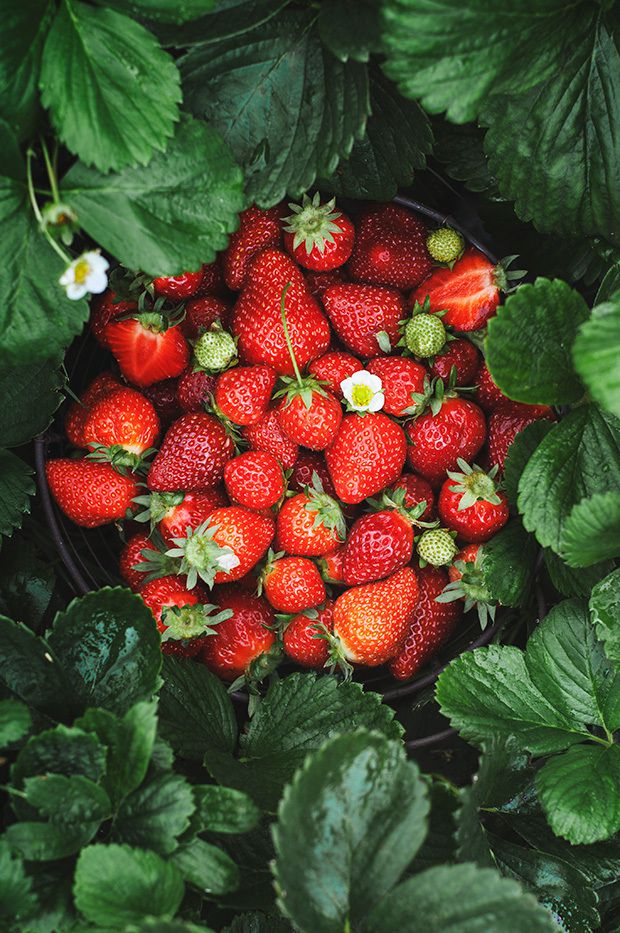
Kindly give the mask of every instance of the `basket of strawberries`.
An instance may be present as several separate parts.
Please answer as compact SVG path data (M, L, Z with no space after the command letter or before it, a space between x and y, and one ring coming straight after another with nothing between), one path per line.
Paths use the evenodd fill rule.
M112 272L109 289L93 301L89 333L73 351L72 382L76 398L63 414L63 430L39 439L38 456L43 503L62 557L78 592L121 581L142 595L161 631L163 652L196 658L236 688L243 682L251 691L281 663L310 668L335 668L370 682L389 698L427 686L448 657L491 638L493 626L480 627L494 612L479 572L482 549L507 522L510 510L500 482L507 451L516 434L535 419L556 417L550 408L508 402L491 380L481 350L484 328L516 275L433 211L405 199L367 208L352 219L317 194L299 204L245 210L225 252L212 265L174 277L150 279L121 268Z

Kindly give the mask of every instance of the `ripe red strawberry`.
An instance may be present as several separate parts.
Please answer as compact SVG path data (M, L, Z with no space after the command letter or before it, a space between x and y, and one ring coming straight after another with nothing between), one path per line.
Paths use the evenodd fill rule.
M256 365L258 366L238 366L220 374L217 378L214 395L215 401L219 411L233 423L244 426L256 424L266 415L277 376L274 370L268 366Z
M428 565L418 571L419 596L415 606L406 639L399 653L389 664L390 673L399 680L409 680L450 636L463 612L462 602L437 602L435 598L441 594L448 581L448 575L444 569Z
M448 477L442 485L438 501L438 511L443 524L450 529L456 531L462 540L473 543L487 541L505 525L509 517L509 507L506 495L498 490L494 478L497 471L496 466L487 474L475 464L473 468L460 458L458 464L462 472L448 471Z
M159 452L153 461L147 479L150 490L161 492L182 490L187 491L203 491L218 484L222 479L226 462L233 456L234 445L221 423L211 415L205 413L185 414L172 424L165 436Z
M310 378L305 379L299 395L296 384L289 385L286 394L277 407L277 416L281 429L296 443L314 450L323 450L331 444L337 434L342 418L342 409L338 399L322 388Z
M232 291L240 291L245 284L247 270L252 258L260 252L270 247L279 247L282 234L281 218L283 211L283 204L265 210L253 205L239 215L239 229L229 237L229 245L223 256L223 265L226 284Z
M104 336L111 351L115 357L123 374L127 380L140 387L148 386L165 379L176 377L184 371L189 361L189 351L188 346L178 326L167 327L161 315L154 313L144 313L135 318L112 322L105 327Z
M391 348L396 346L400 338L399 323L406 315L405 301L399 291L392 289L355 284L334 285L325 291L322 300L333 328L341 341L356 354L363 357L373 357L389 353Z
M226 488L231 500L247 508L260 510L272 507L283 497L285 490L284 476L280 463L272 454L262 451L248 451L228 461L225 468L224 477Z
M94 379L83 393L79 402L73 402L69 408L64 423L65 432L69 441L77 447L86 447L86 442L84 436L84 426L94 404L112 392L123 387L112 373L104 371Z
M355 504L380 491L397 480L401 474L405 459L407 444L403 430L385 415L379 413L349 414L344 417L335 440L325 453L325 458L337 496L345 503Z
M475 564L481 551L481 546L478 544L471 543L464 546L456 555L454 559L454 563L449 566L448 571L449 582L455 582L461 580L463 575L461 569L456 565L463 564Z
M540 419L555 420L555 415L552 409L547 406L525 405L518 403L507 402L497 407L490 415L488 427L488 461L491 466L498 466L500 473L503 471L508 450L517 434L530 424Z
M135 520L141 522L150 522L151 529L157 527L166 545L172 546L173 539L186 536L188 528L196 528L206 520L214 510L228 505L226 494L221 487L217 486L204 492L185 493L177 492L152 493L146 496L140 496L135 500L138 505L145 506L145 510L136 515Z
M329 272L318 272L306 271L305 277L308 287L312 295L317 298L321 298L327 288L333 285L344 284L347 280L343 269L339 268Z
M178 577L167 576L145 583L140 591L140 595L147 606L151 609L162 637L162 653L188 658L197 656L217 630L214 626L221 624L230 615L226 612L216 612L217 607L209 603L207 592L196 586L191 592Z
M127 541L122 550L119 562L119 568L121 577L132 590L137 591L145 582L147 572L134 569L136 565L145 561L147 557L141 552L148 551L151 558L157 558L158 554L147 532L137 532Z
M371 284L392 286L401 289L413 288L425 279L431 270L431 261L426 245L427 232L424 223L416 216L404 208L394 204L386 204L372 207L358 219L356 244L347 269L353 279Z
M333 600L327 600L324 606L315 610L308 610L306 614L300 614L293 616L287 624L282 637L285 652L287 656L298 664L305 668L320 669L327 664L329 656L329 646L327 640L318 636L317 625L331 633L333 629Z
M159 419L151 402L139 392L130 388L119 388L95 402L92 406L84 424L83 435L86 445L99 455L108 457L114 464L133 465L138 463L141 455L154 446L160 430Z
M337 501L323 491L319 481L319 485L306 487L306 491L290 498L283 505L277 517L276 549L290 554L304 556L320 556L330 553L343 541L346 533L346 526L342 512Z
M224 328L228 327L231 311L230 307L221 300L211 295L189 299L185 306L185 315L179 326L182 333L189 340L197 340L202 333L210 329L216 321L220 321Z
M461 332L469 332L481 329L496 312L499 302L501 292L508 290L508 280L510 276L501 263L495 266L480 251L473 247L468 247L461 258L454 263L452 269L444 267L435 269L428 278L412 293L411 300L423 303L428 295L430 302L430 311L446 311L442 318L443 323Z
M271 606L279 612L288 613L298 613L322 604L326 597L325 585L316 566L310 558L295 556L282 556L271 553L263 574L262 583L264 593Z
M408 509L413 509L423 501L426 501L426 507L419 517L422 521L429 519L433 516L435 496L432 488L428 481L421 477L411 473L407 473L402 475L393 485L392 490L405 489L404 507Z
M349 258L352 252L355 238L355 229L349 218L341 212L335 209L335 198L321 205L320 193L316 192L312 199L304 193L302 205L292 204L287 205L293 213L284 220L284 243L287 250L302 267L312 270L324 272L333 270L343 265Z
M196 528L187 530L185 535L174 538L174 547L166 552L168 556L180 558L179 572L187 575L188 587L192 588L199 578L210 587L215 583L231 582L245 576L266 553L275 533L275 525L271 517L242 507L233 505L213 510L208 519Z
M408 460L414 470L433 484L437 484L445 478L446 471L455 468L459 457L467 461L473 459L482 447L486 434L486 423L482 410L472 402L458 397L443 396L443 384L440 380L437 385L440 394L436 402L431 401L431 410L421 415L408 424L407 430L411 444L408 450Z
M194 606L198 604L202 598L207 600L207 594L200 586L188 591L180 577L168 575L145 583L140 590L140 594L143 600L151 610L157 623L159 631L163 632L166 627L162 619L165 609L173 607Z
M341 382L364 368L362 363L355 357L345 351L328 351L327 353L310 363L308 367L309 372L317 379L324 384L324 388L340 399L344 398L341 388Z
M427 371L423 366L409 358L401 356L387 356L370 360L366 367L369 372L376 375L381 379L384 396L383 411L387 414L402 417L408 410L410 414L413 404L412 394L422 392Z
M75 523L83 527L92 528L126 518L126 511L133 508L133 499L140 491L134 476L120 474L108 463L100 463L85 459L75 460L64 459L48 460L46 467L46 476L53 496L64 513Z
M339 651L346 661L369 666L378 666L392 659L401 649L407 634L418 598L418 586L416 572L410 567L406 567L384 580L348 589L337 598L333 611L334 633Z
M106 326L113 320L121 316L131 314L137 310L137 302L120 300L113 291L108 289L102 294L95 297L91 305L90 328L98 343L105 347L108 346L105 331Z
M435 357L430 367L431 375L440 378L447 383L450 379L453 366L456 372L456 379L454 384L458 386L470 386L476 384L476 374L480 359L480 355L474 345L466 339L458 338L446 343L440 354Z
M290 469L298 458L298 445L291 440L282 430L279 423L276 410L272 408L265 413L258 421L245 427L242 433L252 449L263 450L272 454L278 459L284 470Z
M197 296L220 296L226 294L226 289L224 281L221 257L217 256L214 262L208 264L204 264L202 268L202 279L199 287L196 293Z
M307 486L313 485L314 473L318 476L319 481L328 495L335 497L335 492L324 458L321 454L305 449L301 449L288 480L288 489L294 492L303 492Z
M272 629L275 621L273 612L264 599L254 596L232 592L227 588L223 588L215 594L220 610L232 612L231 616L218 624L215 633L205 640L201 657L206 666L225 681L232 681L245 674L250 674L258 667L273 667L277 661L276 638Z
M476 401L485 411L490 412L499 406L510 401L501 391L494 382L484 359L482 359L473 378L473 384L477 386L476 396Z
M189 369L178 379L177 390L177 400L182 411L188 413L203 412L215 389L216 377L202 370L195 370Z
M345 547L343 545L321 558L317 562L324 581L330 584L344 585L344 557Z
M270 365L280 375L292 375L293 368L286 342L281 316L282 295L287 283L291 283L286 295L286 310L289 331L293 349L298 365L302 369L313 359L321 355L327 350L330 340L329 325L318 304L310 293L300 270L288 255L275 249L267 249L254 258L248 270L245 287L234 308L232 330L238 341L239 356L242 363Z
M174 301L179 301L190 297L196 294L202 283L204 274L202 266L200 269L194 272L185 272L175 276L166 276L158 277L153 280L153 284L154 290L157 295L162 296Z
M176 378L162 380L147 387L142 387L141 391L147 397L154 407L160 420L161 424L167 426L182 414L177 398L177 389L178 383Z

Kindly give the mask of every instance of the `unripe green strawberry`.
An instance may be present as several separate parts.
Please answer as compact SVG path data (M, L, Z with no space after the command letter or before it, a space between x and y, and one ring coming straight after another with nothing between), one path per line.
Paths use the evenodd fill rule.
M442 528L435 528L424 531L415 543L422 567L428 564L437 567L451 564L458 550L454 540L455 535Z
M448 227L444 227L434 231L428 236L426 244L429 253L435 261L445 263L453 263L461 256L464 250L465 244L463 236L457 231Z
M235 339L226 330L215 327L201 335L194 348L194 355L197 365L202 369L210 373L223 372L237 358L237 347Z
M406 324L404 333L405 343L408 349L416 356L420 358L429 358L439 353L446 341L447 334L443 323L437 314L417 313Z

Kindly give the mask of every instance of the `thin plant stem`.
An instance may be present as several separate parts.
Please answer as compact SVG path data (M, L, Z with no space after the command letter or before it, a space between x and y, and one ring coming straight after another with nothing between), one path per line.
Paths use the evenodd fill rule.
M295 356L290 336L286 319L285 301L287 292L292 283L288 282L283 289L281 299L281 316L287 348L290 356L297 381L300 386L304 386Z
M41 135L40 140L42 152L49 180L54 203L58 204L60 200L58 187L55 170L44 139Z
M36 198L33 181L32 172L32 163L33 151L30 147L27 152L26 165L26 172L27 188L30 202L35 216L40 226L41 231L50 245L65 264L71 263L71 258L56 242L47 230L39 207Z

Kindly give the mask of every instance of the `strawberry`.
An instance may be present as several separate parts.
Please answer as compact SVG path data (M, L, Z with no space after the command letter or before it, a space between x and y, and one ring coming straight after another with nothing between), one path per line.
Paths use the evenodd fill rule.
M449 566L448 571L449 582L456 582L461 580L463 575L461 567L464 564L475 564L478 560L481 549L479 544L471 543L464 546L455 556L454 563Z
M84 435L84 426L89 415L91 409L94 404L112 392L122 388L121 384L112 373L104 371L94 379L83 393L80 402L76 401L69 407L64 424L65 431L69 441L77 447L87 447Z
M332 326L341 341L354 353L367 358L389 353L399 340L399 323L406 313L405 303L401 294L396 290L374 286L354 284L334 285L324 292L322 300Z
M437 262L452 264L463 254L465 247L465 240L461 233L454 229L449 227L442 227L431 232L427 238L426 245L431 258Z
M488 429L488 460L491 466L497 466L501 474L504 468L506 457L510 446L518 433L535 421L543 419L550 420L555 420L555 414L550 407L542 405L526 405L519 403L509 402L499 406L490 414Z
M475 385L480 356L474 345L466 339L457 338L446 343L440 353L431 361L430 372L433 377L439 377L447 383L450 379L453 366L455 370L455 386L462 386ZM481 405L479 394L476 401Z
M437 268L412 294L412 300L421 303L428 297L430 302L430 310L434 312L445 311L442 322L460 332L469 332L481 329L496 312L501 293L509 290L509 281L523 273L506 273L507 260L495 266L476 248L468 247L461 258L451 268Z
M485 580L481 564L483 546L478 544L468 544L455 555L454 560L448 570L449 583L444 587L443 591L436 599L437 603L461 605L465 614L475 607L482 629L486 628L489 620L494 621L497 607L490 594Z
M232 501L247 508L260 510L272 507L284 496L285 488L284 478L280 462L269 452L251 450L235 457L225 465L224 480L228 494Z
M104 332L107 325L118 317L130 315L136 312L138 307L136 301L130 300L121 300L115 292L109 289L102 294L95 297L91 303L90 329L99 344L104 347L109 346Z
M422 359L426 359L434 356L442 351L449 337L442 319L442 312L436 313L430 313L430 304L427 298L424 304L414 303L411 317L404 322L403 336L399 344L404 346L415 356Z
M111 351L117 360L122 373L129 382L141 387L151 385L162 380L175 377L181 374L189 362L189 348L178 326L167 327L164 319L160 314L148 312L123 321L113 321L105 327L104 336Z
M120 574L122 578L132 590L137 591L145 582L147 571L136 570L136 565L143 562L148 558L142 552L147 550L149 558L157 558L157 552L153 545L149 536L144 532L137 532L125 544L121 553L119 564Z
M303 492L307 486L313 485L314 473L318 476L319 481L328 495L334 497L335 492L324 458L321 454L301 449L288 480L288 489L294 492Z
M173 539L174 547L166 552L167 556L180 558L179 573L186 574L189 588L195 586L198 578L211 587L215 583L231 582L245 576L267 552L275 531L275 525L271 517L237 506L229 506L213 510L209 518L194 529L186 529L186 534Z
M405 489L404 505L406 509L413 509L423 501L427 504L424 510L419 516L421 520L427 520L433 516L435 496L431 486L428 481L419 476L411 473L407 473L402 475L394 484L391 491L401 489Z
M178 384L177 379L172 378L160 381L148 386L140 388L142 392L149 400L155 409L162 424L167 426L173 421L180 416L182 412L179 406L177 396L177 388Z
M326 640L322 638L317 630L317 625L331 633L333 629L333 608L335 603L331 600L327 600L324 606L314 610L307 610L307 613L295 615L288 621L282 637L285 654L299 665L306 668L321 669L327 664L329 656L329 646Z
M208 264L204 264L202 268L202 279L199 287L196 293L196 297L213 296L223 296L226 292L221 257L217 256L213 263Z
M214 392L216 381L216 377L202 370L196 370L188 369L178 380L176 392L178 403L181 410L186 413L195 413L204 411L206 404L210 402L211 397Z
M326 451L325 458L337 496L345 503L355 504L380 491L397 480L401 473L405 460L407 444L403 430L382 412L362 414L349 414L344 417L333 444Z
M438 501L438 511L443 524L457 533L462 540L473 543L487 541L505 525L509 517L509 507L506 495L498 490L494 479L498 469L496 465L488 474L475 464L473 468L459 457L458 466L462 472L448 471L448 477L442 485Z
M147 484L152 491L162 492L183 490L188 491L202 491L218 484L222 479L226 462L233 456L234 445L221 423L214 417L206 413L184 414L172 424L165 436L159 452L153 461L147 479Z
M510 401L501 391L492 378L484 359L482 359L476 372L473 377L473 383L477 386L476 397L476 402L486 411L490 412L499 406Z
M312 295L317 298L321 298L328 287L339 284L344 284L347 280L342 267L333 271L327 272L318 272L306 271L305 276L306 282Z
M426 229L424 223L407 209L394 204L385 204L372 207L358 219L356 243L347 269L353 279L370 284L390 286L401 289L413 288L423 281L431 270L431 262L426 245Z
M272 454L279 460L283 469L288 470L293 466L298 456L298 446L282 430L279 423L276 410L272 408L265 413L259 420L245 427L242 432L244 437L253 450L263 450Z
M350 257L353 249L355 234L354 226L346 215L335 209L335 198L321 205L320 195L317 191L312 199L304 193L302 204L289 204L292 214L284 220L284 244L287 250L302 267L315 271L325 272L333 270L343 265Z
M218 321L200 336L194 346L194 361L196 366L212 374L219 373L233 366L237 356L237 347L236 342L232 335L222 328Z
M231 312L229 306L221 300L210 295L202 297L192 298L185 304L185 316L179 324L179 328L186 339L195 341L203 332L207 330L217 321L221 322L224 326L228 326Z
M362 363L355 357L343 351L328 351L327 353L310 363L308 369L313 376L322 383L323 387L339 399L343 398L341 383L350 376L364 368Z
M367 367L368 372L377 375L381 379L384 396L383 410L386 414L400 417L411 412L413 403L412 394L423 391L424 381L427 371L423 366L406 357L400 356L388 356L373 359L368 362Z
M160 426L159 419L151 402L139 392L130 388L119 388L93 404L84 425L83 435L86 445L97 454L97 459L109 459L115 466L129 466L134 468L139 464L141 456L152 448L159 434Z
M204 641L201 659L210 670L226 681L232 681L243 675L261 671L263 677L262 669L273 669L279 658L275 635L272 629L275 621L273 612L264 599L254 596L231 592L225 587L216 596L220 610L232 613L229 618L219 623L214 634Z
M442 593L448 581L448 576L443 568L437 568L430 565L420 569L418 573L419 594L405 642L399 653L389 664L390 673L399 680L409 680L441 646L450 637L463 611L461 602L437 603L436 598Z
M333 650L346 661L373 667L386 663L401 650L412 620L419 593L416 572L410 567L405 567L384 580L348 589L337 598L333 612Z
M186 536L188 528L197 528L209 517L214 510L228 505L227 497L223 489L218 486L203 492L188 493L178 492L153 493L149 495L137 497L134 501L145 509L134 517L137 522L150 522L151 529L157 528L165 544L171 546L175 538Z
M341 545L329 554L325 555L317 561L323 580L329 584L344 585L344 558L345 546Z
M204 275L202 266L198 271L192 272L185 272L175 276L166 276L158 277L153 280L153 287L156 294L174 301L180 301L196 294L202 283Z
M346 524L338 502L324 492L318 476L314 476L316 485L306 487L305 492L295 495L284 503L277 517L276 549L290 554L304 556L321 556L331 552L344 540L346 532Z
M282 213L282 205L277 205L267 210L263 210L254 205L239 214L239 229L230 236L228 248L223 255L223 265L226 284L232 291L240 291L245 284L247 269L253 257L267 248L279 246L282 234L280 218Z
M249 268L245 287L234 308L232 331L238 342L239 355L242 363L270 365L280 375L293 375L293 367L286 341L281 315L281 299L285 286L290 283L286 301L287 319L292 346L298 365L302 369L313 359L321 355L327 350L330 340L329 325L316 301L310 293L300 270L287 254L269 248L255 257Z
M139 591L144 603L150 608L162 637L162 652L181 657L195 657L217 630L213 627L229 618L229 612L214 612L218 607L208 603L206 592L197 587L192 591L188 590L179 579L173 576L167 576L145 583Z
M219 375L216 382L214 396L218 410L233 423L244 426L256 424L266 415L277 376L274 370L266 365L236 367Z
M416 549L419 556L419 566L423 567L429 564L435 567L445 566L451 563L458 550L454 542L456 532L441 528L433 528L423 532L416 540Z
M316 566L308 557L292 556L284 556L270 552L262 579L262 586L265 595L271 606L279 612L288 613L298 613L315 607L325 602L326 594L324 583Z
M132 501L139 491L137 483L133 476L120 474L108 463L100 463L89 460L56 459L48 461L46 465L46 476L53 496L64 513L75 523L83 527L92 528L126 518L127 511L132 509L133 505Z

